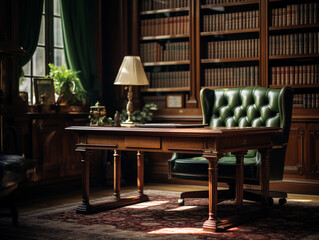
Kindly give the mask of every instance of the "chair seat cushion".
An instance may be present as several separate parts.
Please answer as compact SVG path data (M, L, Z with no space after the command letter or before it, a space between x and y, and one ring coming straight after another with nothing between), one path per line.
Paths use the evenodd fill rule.
M172 174L177 178L179 174L187 176L188 173L194 180L194 176L198 180L202 180L207 179L208 175L208 160L202 157L194 157L192 158L187 158L175 159L174 162L173 170ZM225 156L220 159L218 163L218 174L219 178L231 178L233 179L236 174L236 161L235 157L229 156ZM244 178L248 180L251 179L253 180L258 178L258 169L257 171L258 164L255 157L244 157ZM187 178L186 176L181 178Z
M18 183L24 179L26 174L26 167L25 158L21 156L8 154L0 154L0 189L4 189L9 187L17 183Z

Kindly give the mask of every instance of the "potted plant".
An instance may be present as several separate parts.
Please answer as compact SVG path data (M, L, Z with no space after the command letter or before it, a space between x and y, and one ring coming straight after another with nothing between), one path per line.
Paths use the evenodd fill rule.
M87 93L76 74L80 71L74 71L70 69L67 69L65 65L60 67L50 63L48 65L50 69L49 75L46 77L52 78L54 83L55 93L59 96L57 102L60 105L79 105L85 103Z
M137 110L132 113L131 117L132 121L137 123L141 123L143 124L147 122L151 122L153 118L153 112L151 111L156 111L157 109L157 105L152 103L148 104L145 104L142 109L143 110ZM124 108L120 114L120 118L121 122L124 122L128 117L127 112Z

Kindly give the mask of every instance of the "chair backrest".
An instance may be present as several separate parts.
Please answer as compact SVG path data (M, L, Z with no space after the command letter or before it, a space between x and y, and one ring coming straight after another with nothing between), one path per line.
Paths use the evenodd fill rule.
M256 127L260 126L273 127L279 127L283 130L282 135L278 136L273 140L284 146L281 152L272 154L276 157L270 160L270 169L271 167L270 178L273 180L278 179L282 179L286 148L289 137L293 98L293 89L289 87L284 87L281 89L272 89L260 87L247 87L243 88L219 89L213 90L205 88L200 91L200 96L203 118L203 123L212 126L223 126ZM277 168L273 171L271 168Z

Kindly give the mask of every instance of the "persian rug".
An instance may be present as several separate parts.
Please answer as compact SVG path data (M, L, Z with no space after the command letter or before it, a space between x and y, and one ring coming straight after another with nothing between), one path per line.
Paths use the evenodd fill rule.
M150 197L150 201L90 215L76 214L75 209L79 203L71 204L19 214L19 227L12 226L10 218L0 218L0 239L44 239L48 240L55 239L87 239L91 240L104 239L149 239L170 240L185 239L189 240L222 239L252 239L256 240L277 239L301 239L306 240L319 239L319 204L303 201L296 201L290 200L283 206L276 204L270 208L268 215L246 222L222 232L213 233L202 231L202 224L207 219L208 199L186 199L185 206L178 206L177 201L179 194L175 192L157 191L148 190L144 192ZM234 210L234 202L230 201L219 203L219 215L226 215ZM245 207L256 206L256 203L244 202Z

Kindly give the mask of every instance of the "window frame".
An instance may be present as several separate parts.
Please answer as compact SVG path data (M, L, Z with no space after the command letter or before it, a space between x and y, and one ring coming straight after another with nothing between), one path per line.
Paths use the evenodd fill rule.
M60 15L55 14L54 9L54 5L55 1L59 7L60 5L59 0L49 0L44 0L44 5L42 15L42 22L44 19L44 44L37 43L36 50L40 47L40 48L44 48L44 75L36 75L33 68L36 63L34 59L34 53L30 60L27 64L22 67L24 67L28 64L30 64L29 69L29 74L24 74L26 81L29 81L30 87L28 94L30 96L28 100L28 105L32 105L36 104L34 84L36 78L42 78L49 74L50 70L48 64L51 63L57 64L53 61L55 61L55 49L64 50L63 37L62 40L62 47L58 46L54 46L54 19L58 18L61 19L61 13L62 12L58 11ZM65 55L62 60L62 64L65 64ZM61 37L63 32L61 27ZM41 27L43 24L41 21Z

